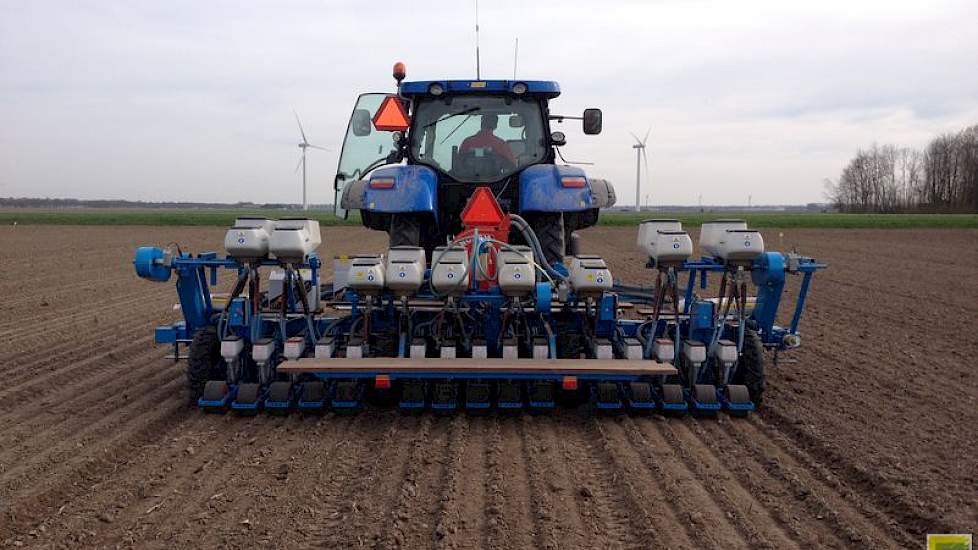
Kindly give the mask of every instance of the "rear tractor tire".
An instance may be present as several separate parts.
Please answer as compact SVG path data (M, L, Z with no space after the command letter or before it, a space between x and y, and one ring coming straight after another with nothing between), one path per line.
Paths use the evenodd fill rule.
M189 405L195 406L204 393L204 388L208 381L217 380L225 381L227 366L220 354L220 342L215 327L206 327L195 332L190 346L186 371Z
M417 216L409 214L393 214L391 217L389 233L389 241L390 247L401 246L421 246L421 224L420 220Z
M540 244L548 265L562 262L566 251L564 222L562 213L536 213L528 220Z
M425 249L426 259L429 263L432 258L432 254L438 239L432 234L434 221L429 215L413 213L403 213L401 214L391 214L389 230L389 247L402 246L421 247Z
M754 330L746 329L742 353L733 378L733 384L746 386L753 404L759 408L762 404L765 387L764 356L764 349L759 334Z

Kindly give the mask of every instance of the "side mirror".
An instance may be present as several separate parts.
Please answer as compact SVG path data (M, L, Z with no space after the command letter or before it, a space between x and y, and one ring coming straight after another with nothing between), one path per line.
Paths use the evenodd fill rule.
M602 130L602 110L595 108L589 108L584 110L583 117L583 132L588 135L593 135L600 134Z
M564 146L566 143L566 137L564 133L559 131L555 131L551 133L551 139L552 145L557 146Z
M358 137L370 136L372 124L372 118L369 111L365 109L355 109L351 119L351 129L354 135Z
M514 114L509 117L508 123L510 128L521 128L525 125L523 118L520 114Z

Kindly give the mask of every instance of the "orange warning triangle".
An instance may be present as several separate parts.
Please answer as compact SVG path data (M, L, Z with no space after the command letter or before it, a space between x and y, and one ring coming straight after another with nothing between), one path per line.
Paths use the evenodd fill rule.
M410 125L410 120L402 102L396 95L390 95L385 98L372 120L375 128L380 131L403 131L408 129Z
M470 198L462 213L462 220L464 225L468 227L495 227L500 225L505 219L505 215L488 187L479 187Z

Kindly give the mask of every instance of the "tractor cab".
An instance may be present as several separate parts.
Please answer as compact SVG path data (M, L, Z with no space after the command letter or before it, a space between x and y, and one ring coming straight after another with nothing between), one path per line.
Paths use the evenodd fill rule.
M396 94L372 93L360 95L350 119L335 180L337 213L345 217L349 209L359 209L364 226L389 232L392 245L422 246L429 251L462 229L461 212L477 187L489 187L505 212L522 214L544 237L549 262L560 262L566 250L566 235L596 223L599 209L614 204L614 193L607 181L590 179L580 168L558 163L558 148L567 141L562 131L551 132L550 120L581 119L585 135L601 132L601 110L588 108L582 116L551 115L549 102L561 94L556 81L450 80L403 82L403 65L394 73L399 86Z

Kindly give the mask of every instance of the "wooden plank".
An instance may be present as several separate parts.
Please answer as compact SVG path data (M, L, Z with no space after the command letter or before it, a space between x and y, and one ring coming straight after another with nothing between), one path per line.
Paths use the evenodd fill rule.
M303 358L293 361L286 361L278 365L277 370L282 373L348 372L379 373L444 372L476 371L497 374L559 373L574 374L620 374L648 376L677 374L673 366L651 360L585 360L562 359L558 360L508 359L475 359L465 358L451 359L429 358L420 359L404 358L369 358L357 359L335 358L327 359Z

